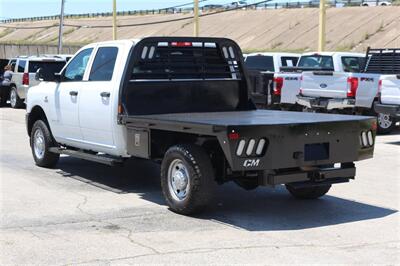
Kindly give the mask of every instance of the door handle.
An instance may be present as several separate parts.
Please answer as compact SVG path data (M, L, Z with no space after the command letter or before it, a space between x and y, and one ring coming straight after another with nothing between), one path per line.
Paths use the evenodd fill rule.
M102 97L110 97L110 92L101 92L100 95Z
M71 91L68 93L72 96L77 96L78 94L78 92L76 91Z

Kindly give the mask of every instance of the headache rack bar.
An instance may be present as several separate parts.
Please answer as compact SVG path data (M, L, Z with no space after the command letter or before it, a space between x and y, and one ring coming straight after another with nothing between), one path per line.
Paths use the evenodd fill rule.
M376 49L372 49L368 47L366 54L366 59L367 57L366 63L364 67L364 71L362 71L366 73L389 74L400 74L400 48L392 48Z
M227 58L223 51L223 48L216 44L212 47L208 46L200 42L198 46L177 46L171 45L171 42L166 42L162 44L155 42L146 42L141 48L140 57L137 61L130 80L132 81L139 80L176 80L199 79L203 80L216 79L222 79L241 80L241 72L239 66L239 57L237 53L232 57Z

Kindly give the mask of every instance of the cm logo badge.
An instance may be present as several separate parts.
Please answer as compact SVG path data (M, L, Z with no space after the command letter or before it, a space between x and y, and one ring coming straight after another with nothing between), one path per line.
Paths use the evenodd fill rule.
M243 166L247 168L250 167L255 167L259 166L260 160L261 159L248 159L244 161Z

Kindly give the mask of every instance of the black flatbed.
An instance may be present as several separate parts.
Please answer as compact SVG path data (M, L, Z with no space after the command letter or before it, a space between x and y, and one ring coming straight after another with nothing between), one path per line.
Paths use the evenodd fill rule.
M230 126L256 126L310 124L337 122L364 121L370 119L370 117L349 115L312 113L266 110L252 110L249 111L215 112L193 113L181 113L148 115L124 116L122 120L128 125L150 127L152 128L167 129L172 127L183 128L188 130L192 128L202 128L204 129L212 127L213 131L217 128L224 128Z

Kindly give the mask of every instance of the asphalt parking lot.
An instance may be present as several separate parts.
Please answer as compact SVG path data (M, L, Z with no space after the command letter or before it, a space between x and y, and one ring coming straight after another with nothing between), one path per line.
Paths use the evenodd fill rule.
M164 203L159 184L159 168L155 164L141 160L134 160L124 167L110 167L63 156L55 169L38 168L34 165L29 146L24 121L25 111L1 107L0 118L1 231L0 236L2 265L40 264L51 265L159 263L176 264L246 264L250 263L267 264L327 264L400 264L400 135L399 128L394 134L378 137L374 159L357 163L357 177L355 181L334 186L326 197L315 201L301 201L293 199L283 188L276 189L260 188L249 192L229 183L219 188L216 205L200 216L186 217L170 212Z

